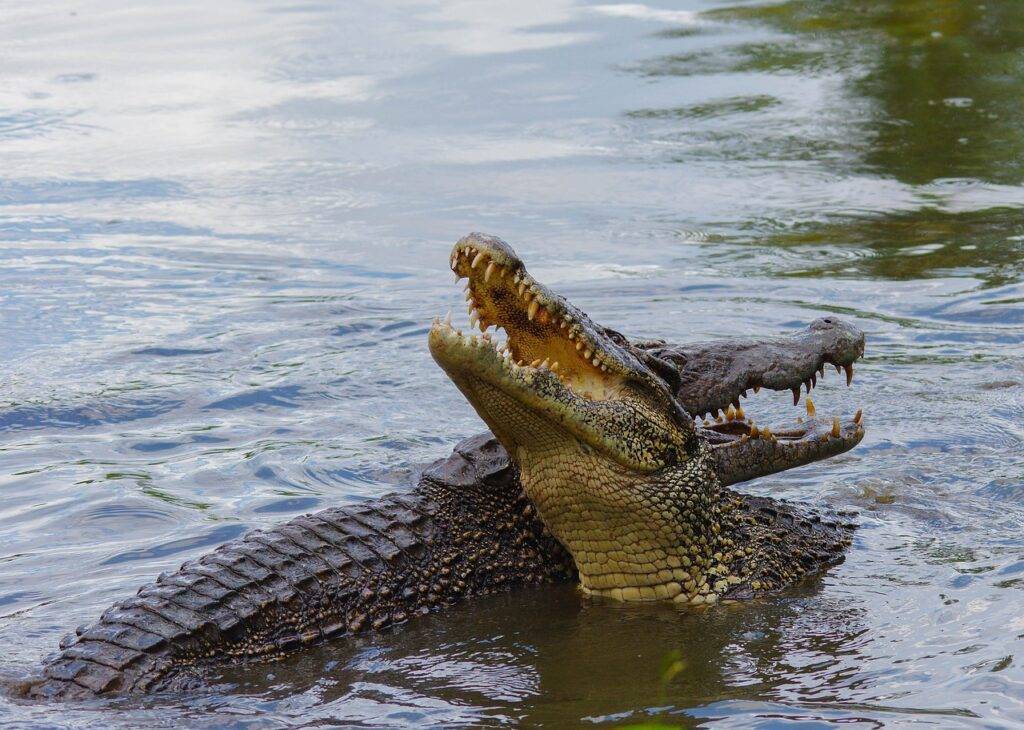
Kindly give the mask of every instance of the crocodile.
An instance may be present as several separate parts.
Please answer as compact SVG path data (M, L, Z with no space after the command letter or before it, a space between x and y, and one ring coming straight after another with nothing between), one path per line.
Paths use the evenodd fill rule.
M272 529L255 530L161 576L63 639L60 646L20 688L24 697L53 700L197 689L217 663L274 658L332 637L382 630L467 598L576 580L582 593L597 601L665 600L692 610L769 593L841 562L855 526L850 512L826 512L733 490L731 485L840 454L854 447L864 436L862 413L845 420L816 416L809 394L829 364L852 380L854 363L864 354L864 333L831 315L800 331L776 337L674 345L661 340L632 340L599 324L534 278L510 246L496 237L473 233L456 243L450 261L457 279L465 278L470 322L483 332L470 335L436 318L427 337L432 355L492 431L459 442L451 455L424 468L413 488L370 502L304 514ZM804 386L808 415L785 427L758 426L743 409L743 400L759 389L793 392L796 405Z

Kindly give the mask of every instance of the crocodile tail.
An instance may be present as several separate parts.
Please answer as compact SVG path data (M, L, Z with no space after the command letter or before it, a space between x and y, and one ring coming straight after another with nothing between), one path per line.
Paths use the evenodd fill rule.
M349 610L355 603L353 593L370 584L372 575L386 575L386 563L397 561L403 548L415 551L430 528L429 504L415 494L405 499L393 497L362 509L333 509L297 518L269 532L255 531L222 546L141 588L136 595L113 605L94 623L63 642L61 653L43 667L43 681L31 686L30 695L57 699L109 693L133 693L153 689L173 677L180 682L189 669L212 657L270 656L345 630L362 628L359 616ZM401 547L379 533L373 525L402 525Z
M41 676L27 684L27 696L54 700L186 688L200 680L203 668L226 659L268 658L335 635L379 629L472 595L506 590L515 585L567 580L573 576L571 559L542 527L521 490L515 470L493 438L479 437L462 442L451 457L430 466L412 492L387 496L379 501L301 516L271 530L251 532L142 587L135 596L111 606L98 621L62 642L61 651L43 665Z

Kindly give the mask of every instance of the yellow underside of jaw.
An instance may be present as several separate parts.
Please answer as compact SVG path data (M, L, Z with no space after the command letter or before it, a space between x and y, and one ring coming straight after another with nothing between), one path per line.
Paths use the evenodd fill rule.
M734 558L730 545L718 543L717 519L700 507L688 508L685 503L663 498L640 483L641 478L579 448L578 444L553 442L523 450L518 459L525 488L551 532L571 551L579 573L582 592L619 601L666 601L696 605L714 603L731 588L745 579L732 565ZM687 525L695 530L693 536L684 529Z

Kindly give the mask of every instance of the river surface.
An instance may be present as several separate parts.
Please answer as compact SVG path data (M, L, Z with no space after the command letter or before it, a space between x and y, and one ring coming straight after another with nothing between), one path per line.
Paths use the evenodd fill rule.
M522 592L458 607L380 635L338 640L283 661L230 668L206 694L56 707L0 699L4 726L603 726L644 722L722 727L1011 727L1024 725L1024 4L1016 0L795 0L779 3L686 0L676 3L290 1L131 3L6 0L0 8L0 636L4 676L29 672L63 635L149 579L248 530L319 508L368 500L408 483L410 474L483 425L429 356L425 341L430 317L462 302L446 263L451 243L473 229L499 235L517 247L534 273L604 323L634 336L681 340L790 331L827 312L851 319L867 332L868 352L849 391L832 372L815 392L819 411L865 411L867 438L853 453L747 485L754 492L859 512L860 528L844 565L777 598L699 612L587 603L569 587ZM766 422L795 414L787 394L760 393L747 409Z

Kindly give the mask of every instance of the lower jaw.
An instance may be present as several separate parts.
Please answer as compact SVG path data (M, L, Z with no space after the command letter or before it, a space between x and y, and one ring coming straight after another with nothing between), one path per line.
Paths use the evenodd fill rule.
M830 458L854 448L866 434L862 423L851 420L838 424L827 419L810 419L789 428L780 429L769 438L724 433L703 428L704 435L711 443L710 450L721 487L727 486Z

